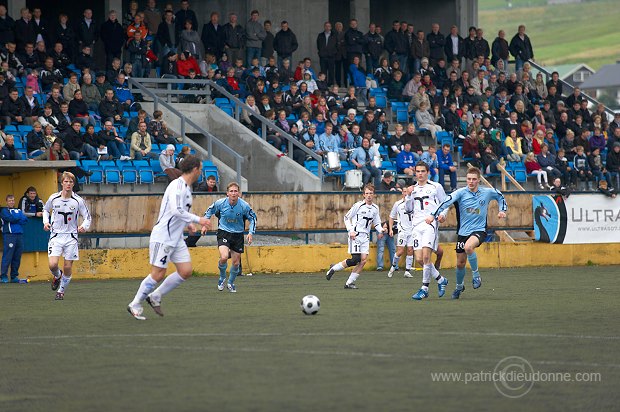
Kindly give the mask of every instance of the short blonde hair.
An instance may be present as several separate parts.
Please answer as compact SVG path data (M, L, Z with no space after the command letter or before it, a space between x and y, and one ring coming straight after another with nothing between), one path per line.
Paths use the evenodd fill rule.
M75 175L70 172L66 171L62 173L62 176L61 181L65 181L63 180L68 179L72 180L75 185L76 181Z

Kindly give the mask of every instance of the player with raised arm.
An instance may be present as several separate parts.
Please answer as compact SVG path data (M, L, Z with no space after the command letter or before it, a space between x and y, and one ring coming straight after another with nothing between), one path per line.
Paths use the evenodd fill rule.
M176 288L192 275L191 257L183 238L183 231L187 226L192 233L196 231L194 223L205 225L208 219L190 213L192 199L191 187L197 180L202 172L202 163L197 157L190 155L181 162L180 167L183 174L169 184L163 196L157 221L151 233L149 245L149 259L151 266L151 273L143 279L134 298L127 307L128 312L137 320L144 320L142 303L145 299L158 316L163 316L161 305L162 297ZM173 262L177 270L165 278L166 271L169 262ZM162 284L156 289L157 284L163 280Z
M226 278L228 259L231 259L231 266L227 286L229 292L236 293L235 279L240 273L241 255L244 251L244 233L246 220L250 222L247 238L248 245L252 244L253 236L256 230L257 218L255 213L247 202L240 198L240 187L238 183L232 182L227 185L227 196L214 202L207 210L205 214L206 222L201 231L204 236L206 231L211 229L211 223L210 218L215 215L218 219L217 239L220 256L218 263L218 268L220 273L217 289L223 292Z
M326 274L326 279L329 281L337 270L339 271L351 266L354 267L344 286L345 289L358 289L355 283L361 272L367 260L369 252L369 242L370 232L373 226L378 233L379 238L383 237L379 208L373 201L375 192L373 184L367 184L364 188L364 199L354 204L349 211L345 214L344 221L348 234L348 251L351 255L351 258L330 266L330 268Z
M467 187L459 189L451 193L435 212L426 218L426 222L430 224L436 219L442 222L445 218L444 212L450 205L455 204L457 215L457 233L458 237L456 245L457 260L456 277L456 288L452 295L452 299L458 299L465 288L463 282L466 273L465 265L468 260L472 271L472 283L473 289L479 288L482 283L479 272L477 256L475 249L483 243L486 237L487 217L490 200L497 200L499 207L498 218L502 219L506 217L507 205L503 194L495 188L487 188L479 187L480 169L473 167L468 169L466 177L467 181Z
M422 261L423 269L423 284L419 291L411 297L415 300L421 300L428 297L428 292L431 276L437 281L439 298L444 296L448 280L442 276L431 262L432 253L437 251L439 246L438 239L439 228L437 222L427 223L425 219L437 210L438 206L447 199L442 185L428 180L429 168L427 163L420 161L415 165L415 170L417 185L408 187L405 205L405 210L412 216L413 230L412 229L413 246L417 261ZM447 210L442 214L445 218Z
M394 222L397 221L397 249L389 270L387 274L388 278L392 277L398 266L400 258L406 250L406 263L404 275L405 278L411 278L414 276L410 273L413 263L413 240L411 234L413 226L411 214L405 210L405 198L407 191L403 190L403 198L395 202L390 213L388 221L390 236L393 236L394 230Z
M48 244L48 258L49 268L53 276L51 287L53 291L56 291L55 300L63 300L66 289L71 280L73 261L79 260L78 233L84 233L91 226L91 216L83 199L72 191L77 179L71 172L63 172L61 179L62 190L51 195L44 206L43 215L44 231L50 231L50 238ZM60 256L64 257L63 271L58 268ZM78 216L83 218L82 224L78 225Z

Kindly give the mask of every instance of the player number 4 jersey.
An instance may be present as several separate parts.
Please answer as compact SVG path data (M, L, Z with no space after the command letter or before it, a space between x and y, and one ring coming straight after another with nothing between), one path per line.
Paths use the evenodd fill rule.
M173 246L183 241L183 231L189 223L199 223L200 217L189 212L192 205L192 194L190 188L182 177L180 177L171 182L168 186L164 194L160 208L158 220L151 233L150 242L155 242Z
M380 233L382 232L379 208L375 203L367 205L365 201L360 201L353 205L353 206L347 213L344 218L345 225L348 232L354 231L359 234L362 233L369 235L373 227Z

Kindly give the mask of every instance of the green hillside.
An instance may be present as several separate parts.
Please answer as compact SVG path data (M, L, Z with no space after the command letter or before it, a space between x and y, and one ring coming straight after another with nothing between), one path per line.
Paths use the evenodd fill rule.
M518 24L525 24L533 44L536 61L545 65L552 65L572 63L586 63L595 70L606 64L613 64L620 56L620 43L618 39L618 2L614 0L593 0L577 4L557 5L547 5L546 0L512 0L512 7L508 9L506 0L479 0L479 25L485 29L485 37L491 42L496 36L499 29L505 29L508 41L516 33Z

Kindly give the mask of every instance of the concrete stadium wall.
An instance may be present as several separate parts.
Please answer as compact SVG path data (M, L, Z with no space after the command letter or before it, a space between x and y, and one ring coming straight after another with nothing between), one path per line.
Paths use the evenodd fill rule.
M620 249L617 244L598 244L560 245L537 243L485 243L477 251L481 268L500 268L596 265L620 265ZM298 273L321 272L327 269L330 263L334 263L347 257L347 245L332 245L306 246L277 246L247 247L242 259L245 272L270 274L277 273ZM80 259L74 269L75 279L143 278L150 269L148 262L148 248L138 249L90 250L80 251ZM21 276L36 281L49 281L50 276L45 253L25 253L22 259ZM217 270L218 251L216 247L202 247L190 249L195 272L210 274L215 274ZM442 267L444 271L455 267L455 253L452 252L454 244L443 244L445 252ZM376 267L376 250L373 244L366 269L373 271ZM174 270L171 264L170 273Z

